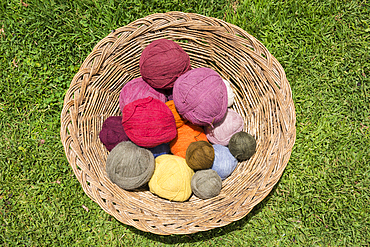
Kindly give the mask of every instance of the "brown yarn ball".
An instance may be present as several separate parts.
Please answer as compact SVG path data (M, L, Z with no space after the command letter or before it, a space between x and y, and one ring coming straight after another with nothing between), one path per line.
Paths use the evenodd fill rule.
M189 167L193 169L194 170L198 170L211 168L215 157L215 154L213 146L208 142L204 141L199 141L195 142L191 142L186 151L186 161Z
M191 183L191 188L193 192L198 198L203 199L208 199L216 196L219 195L222 187L222 182L221 178L217 173L217 172L211 169L208 169L204 170L200 170L195 173L192 178Z
M170 109L174 116L176 124L176 127L179 128L185 124L188 120L184 119L181 115L180 116L176 108L173 100L170 100L165 103Z

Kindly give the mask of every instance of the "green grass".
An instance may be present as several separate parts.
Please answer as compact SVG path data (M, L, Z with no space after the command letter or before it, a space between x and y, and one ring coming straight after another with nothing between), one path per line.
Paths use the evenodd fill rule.
M1 0L0 5L0 246L159 246L163 245L192 246L352 246L369 245L370 241L370 167L370 25L370 3L366 1L290 1L180 1L140 1L136 0L122 1L24 1L28 6L21 5L19 1ZM243 219L221 228L189 235L171 236L157 236L122 224L106 213L95 203L85 195L66 159L60 139L60 116L65 92L82 62L97 42L109 34L111 30L153 13L174 10L197 13L218 18L241 27L262 42L283 66L291 85L297 120L297 139L288 165L282 177L272 192Z

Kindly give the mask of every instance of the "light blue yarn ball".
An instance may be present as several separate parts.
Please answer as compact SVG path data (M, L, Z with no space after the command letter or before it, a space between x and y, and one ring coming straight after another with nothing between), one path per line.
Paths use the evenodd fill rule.
M155 158L161 155L166 154L170 154L170 147L168 143L164 143L162 144L161 144L157 146L152 148L148 148L152 153L154 157Z
M238 161L230 152L228 148L222 145L218 144L214 144L213 146L214 148L215 156L213 164L211 168L213 170L215 170L222 180L226 179L235 169L238 163Z

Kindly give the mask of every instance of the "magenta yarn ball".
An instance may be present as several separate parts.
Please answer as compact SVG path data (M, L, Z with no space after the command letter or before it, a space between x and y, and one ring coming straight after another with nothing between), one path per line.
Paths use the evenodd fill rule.
M227 146L230 140L230 139L234 134L243 130L244 122L242 116L235 111L229 108L225 116L222 120L222 121L214 125L214 127L210 126L205 127L205 132L208 140L212 143L215 144L219 144L225 146Z
M173 99L176 107L180 115L195 125L201 126L214 125L221 121L227 112L228 98L226 86L219 74L215 71L209 68L200 67L200 68L193 69L180 76L175 82L173 92Z
M140 77L132 80L126 83L121 90L119 97L119 106L122 113L124 106L136 100L146 98L150 96L151 97L159 100L163 102L167 102L167 98L165 94L151 87L148 83L144 81L142 77Z
M177 133L176 125L174 117L171 111L166 104L159 100L151 97L148 97L144 99L139 99L126 105L122 112L122 125L126 134L132 142L139 146L147 148L152 148L164 143L169 142L176 137Z
M173 41L165 39L160 39L154 41L147 46L143 51L140 58L139 64L140 68L140 72L144 80L150 85L154 88L167 89L172 88L174 83L176 79L184 73L191 69L190 58L188 54L184 51L180 45Z

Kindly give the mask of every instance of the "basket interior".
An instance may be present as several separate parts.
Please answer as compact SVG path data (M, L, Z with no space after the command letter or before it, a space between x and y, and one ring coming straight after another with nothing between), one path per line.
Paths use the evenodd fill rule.
M61 137L69 163L87 195L100 205L102 209L113 216L124 224L131 225L141 230L163 235L170 234L186 234L207 230L226 225L243 217L256 205L266 197L281 176L288 162L295 139L295 114L290 87L282 67L260 42L243 30L233 25L217 19L189 13L171 12L164 14L154 14L138 20L116 30L98 43L86 59L73 79L65 97L62 119ZM120 115L119 102L119 94L125 83L140 76L139 61L143 49L154 40L163 38L175 41L189 54L192 68L205 67L212 68L224 78L230 81L236 97L232 109L238 112L244 119L244 130L254 136L257 142L257 150L250 160L240 162L230 177L223 181L220 196L205 200L192 196L187 202L170 202L151 193L147 188L131 191L121 189L109 180L105 171L105 164L108 152L98 138L104 120L110 116Z

